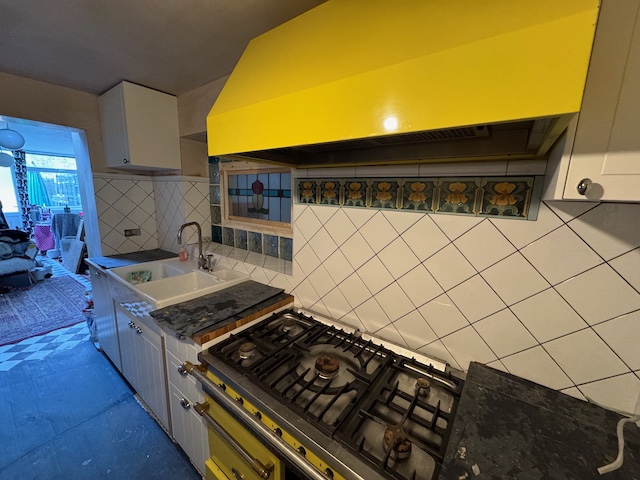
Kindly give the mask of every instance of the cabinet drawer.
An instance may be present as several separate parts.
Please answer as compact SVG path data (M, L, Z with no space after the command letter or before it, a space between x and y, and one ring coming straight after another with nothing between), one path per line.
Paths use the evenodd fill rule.
M197 401L181 391L174 385L170 382L169 387L169 398L173 437L189 457L199 471L203 472L205 468L205 461L209 456L209 452L207 428L207 424L195 410L193 405Z
M177 358L172 353L167 352L166 359L167 357L167 366L169 382L174 384L180 391L185 393L192 401L200 403L204 401L204 394L200 387L200 385L191 375L184 376L178 373L178 368L184 362Z

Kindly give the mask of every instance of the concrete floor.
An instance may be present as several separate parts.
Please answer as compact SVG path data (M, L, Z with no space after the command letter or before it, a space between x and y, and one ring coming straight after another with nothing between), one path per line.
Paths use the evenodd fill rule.
M89 340L87 328L81 324L41 337L34 337L4 349L20 346L25 350L55 342L62 347L51 350L46 356L19 355L19 360L12 352L0 351L0 480L148 479L171 480L197 480L201 478L184 453L166 434L150 415L138 404L132 390L102 353L98 351Z

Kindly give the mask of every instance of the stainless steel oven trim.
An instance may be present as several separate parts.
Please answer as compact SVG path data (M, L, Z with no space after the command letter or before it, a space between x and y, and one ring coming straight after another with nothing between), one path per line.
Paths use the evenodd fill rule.
M259 420L226 394L222 388L214 383L201 371L189 362L184 362L183 368L198 380L206 389L211 398L215 401L225 410L230 413L246 428L263 442L273 447L276 454L284 457L285 461L293 465L311 480L325 480L329 478L284 441ZM253 460L250 455L244 455L245 451L242 448L240 453L251 465ZM234 439L232 446L237 445Z

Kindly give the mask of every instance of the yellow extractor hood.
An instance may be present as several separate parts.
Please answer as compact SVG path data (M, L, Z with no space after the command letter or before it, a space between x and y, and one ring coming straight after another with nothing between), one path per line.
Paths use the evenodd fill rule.
M322 166L336 164L371 164L468 159L534 158L543 156L580 108L597 18L599 0L358 0L331 0L251 41L207 117L208 155L255 159L301 166Z

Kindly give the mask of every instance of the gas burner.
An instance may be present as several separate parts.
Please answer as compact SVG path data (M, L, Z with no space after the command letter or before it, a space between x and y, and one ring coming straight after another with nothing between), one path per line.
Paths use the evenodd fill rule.
M245 342L238 347L238 353L240 358L243 359L248 359L252 357L255 353L256 351L256 346L254 343L250 342Z
M419 395L423 396L427 396L431 388L431 382L427 379L423 377L421 377L416 380L416 390Z
M412 443L408 436L401 427L387 427L384 433L383 439L383 443L385 451L390 451L391 458L398 460L402 460L407 458L411 455Z
M321 379L326 380L332 379L338 375L340 364L339 360L334 356L325 354L318 357L315 361L315 368L318 375Z

